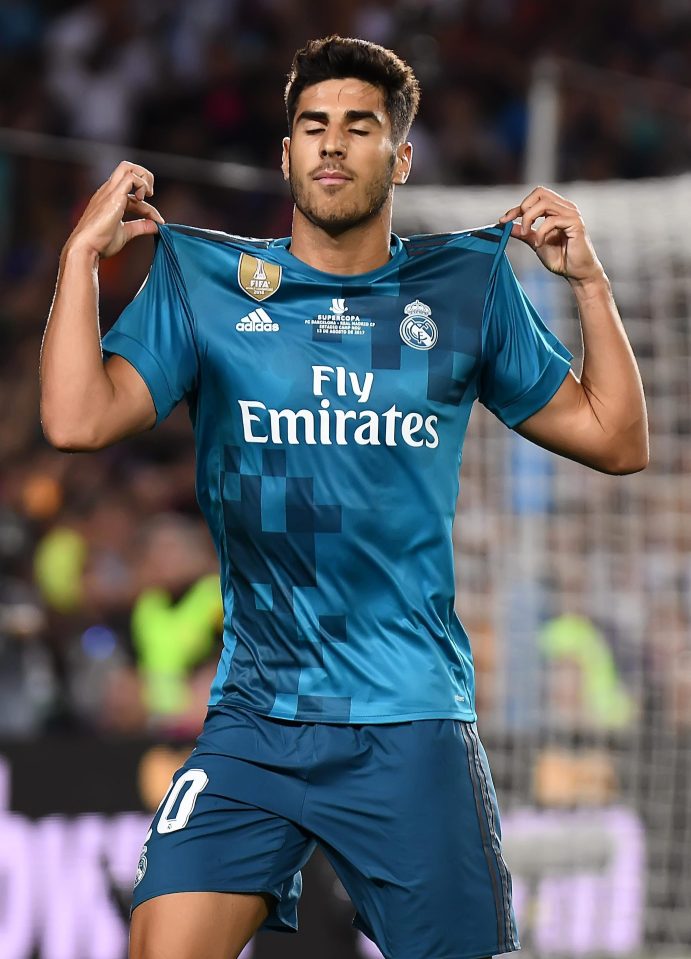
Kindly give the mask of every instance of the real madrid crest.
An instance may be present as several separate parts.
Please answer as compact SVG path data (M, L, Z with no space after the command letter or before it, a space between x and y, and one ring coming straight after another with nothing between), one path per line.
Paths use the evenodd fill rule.
M137 868L134 884L134 888L136 888L143 878L146 872L148 863L147 860L147 847L145 843L142 849Z
M238 281L240 286L249 296L258 301L263 301L275 293L280 286L282 277L282 269L280 265L267 262L243 252L240 257L238 268Z
M436 344L438 337L438 329L431 315L431 308L417 299L404 308L405 317L400 326L400 334L403 342L415 349L422 350L429 350Z

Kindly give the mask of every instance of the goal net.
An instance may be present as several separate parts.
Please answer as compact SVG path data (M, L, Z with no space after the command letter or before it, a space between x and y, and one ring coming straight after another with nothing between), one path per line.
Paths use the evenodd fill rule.
M477 669L480 730L487 745L504 814L507 858L515 876L516 906L525 946L540 955L691 955L691 464L689 383L691 376L691 229L685 217L691 208L691 176L647 181L564 184L557 190L577 203L608 275L641 370L647 397L651 434L651 464L643 474L609 477L542 451L505 428L481 407L474 413L465 447L456 527L457 607L473 641ZM524 187L410 188L398 191L396 230L402 234L455 230L492 223L530 191ZM511 240L508 251L517 273L545 320L574 353L577 374L582 350L575 302L567 283L549 274L525 245Z

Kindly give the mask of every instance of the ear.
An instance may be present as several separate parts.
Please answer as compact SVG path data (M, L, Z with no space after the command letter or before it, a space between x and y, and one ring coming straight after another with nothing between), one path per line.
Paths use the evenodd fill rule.
M284 137L282 143L282 153L281 168L283 175L285 181L289 180L290 159L289 161L290 137Z
M406 142L399 145L396 150L396 159L394 169L393 184L401 185L405 183L410 173L412 161L413 147L412 142Z

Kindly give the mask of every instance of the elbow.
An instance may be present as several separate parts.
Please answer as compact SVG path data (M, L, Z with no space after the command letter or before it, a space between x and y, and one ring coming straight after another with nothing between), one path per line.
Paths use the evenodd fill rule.
M602 471L614 475L627 475L636 473L645 469L649 463L649 448L646 436L646 442L636 445L628 444L619 449L611 450L605 465L601 467Z
M58 451L67 453L88 452L100 449L103 444L99 443L95 436L86 432L83 427L81 430L66 428L65 424L57 424L42 416L41 424L44 437L48 443Z
M647 454L645 456L627 457L613 463L610 467L602 471L613 475L627 475L636 473L642 471L648 466L649 458Z
M602 470L613 475L626 475L636 473L645 469L649 463L649 437L647 417L643 416L623 430L611 436L607 445L606 452L603 457L607 462Z
M89 452L94 451L101 448L97 445L86 442L82 439L65 434L65 435L59 433L55 434L47 431L44 428L43 433L45 438L52 447L58 451L66 453Z

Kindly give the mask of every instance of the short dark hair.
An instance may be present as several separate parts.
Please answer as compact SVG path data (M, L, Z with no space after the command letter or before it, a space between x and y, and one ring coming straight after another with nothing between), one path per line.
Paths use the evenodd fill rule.
M284 96L289 130L291 135L297 102L302 91L309 86L331 79L356 78L379 87L383 90L394 142L399 143L406 137L418 109L420 90L418 81L411 67L392 51L370 41L333 35L328 37L311 41L295 53L289 74Z

